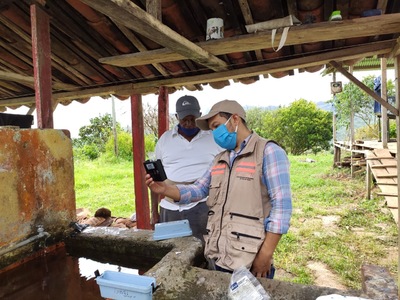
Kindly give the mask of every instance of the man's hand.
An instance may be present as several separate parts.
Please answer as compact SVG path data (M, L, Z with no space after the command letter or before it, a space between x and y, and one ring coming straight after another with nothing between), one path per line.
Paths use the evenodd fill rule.
M269 274L273 260L273 254L279 241L281 237L281 234L277 234L270 232L266 232L265 239L253 262L252 266L250 270L254 276L261 278L264 277L264 278Z
M257 254L253 262L252 266L250 270L252 274L256 277L261 278L266 278L270 271L271 266L272 262L272 256L268 256L261 251L263 249L260 249L260 250Z
M149 187L151 191L157 194L161 194L165 196L169 197L173 199L177 202L180 200L180 194L179 190L176 185L167 184L166 182L156 181L152 179L151 175L147 174L146 174L145 178L145 182L148 187Z
M148 187L149 187L151 191L157 194L161 194L165 193L166 188L166 184L164 182L158 181L154 181L150 174L146 174L145 178L146 180L145 182Z

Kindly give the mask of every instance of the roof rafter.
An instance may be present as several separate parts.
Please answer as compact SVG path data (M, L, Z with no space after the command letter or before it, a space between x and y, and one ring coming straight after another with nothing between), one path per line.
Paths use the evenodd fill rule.
M400 13L394 14L331 22L325 22L295 26L290 29L285 44L286 46L325 41L339 40L343 39L396 33L400 32ZM206 51L215 55L223 55L228 53L241 52L271 48L271 30L261 32L231 37L218 40L212 40L205 42L198 43L197 45ZM124 67L176 61L188 58L174 50L164 48L145 52L141 52L110 57L101 58L100 62L107 64ZM279 30L275 38L279 41L281 34ZM331 30L333 25L336 30ZM353 30L356 26L359 30Z
M399 117L399 110L390 104L390 103L379 96L372 90L370 88L360 81L350 73L338 63L335 61L330 61L329 63L337 70L340 72L352 82L356 85L366 93L395 115Z
M79 91L54 93L53 98L59 100L70 100L95 96L102 96L112 94L126 95L137 94L146 94L157 93L159 86L164 86L168 87L215 82L222 80L237 79L250 76L257 76L261 74L292 70L295 68L302 68L324 64L328 64L332 61L344 61L374 55L387 54L392 50L395 40L391 40L360 46L355 46L340 50L325 52L327 53L313 55L256 66L207 74L168 79L116 85L107 87L89 88ZM27 105L35 102L33 95L32 97L14 98L5 100L0 104L5 106L20 105Z
M81 0L83 2L112 19L117 19L119 23L135 31L161 45L167 48L172 49L184 57L190 59L215 71L228 70L227 64L223 61L177 33L132 2L127 0Z

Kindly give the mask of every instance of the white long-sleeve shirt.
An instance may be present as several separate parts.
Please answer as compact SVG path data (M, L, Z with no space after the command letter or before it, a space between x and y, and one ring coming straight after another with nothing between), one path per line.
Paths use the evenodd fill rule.
M201 130L190 142L178 133L178 126L175 126L174 128L164 133L157 142L155 151L156 157L162 161L168 179L177 182L185 182L190 183L195 181L205 173L216 155L224 150L216 144L213 138L212 131L205 131ZM160 203L161 207L171 210L179 210L190 209L198 203L193 203L181 205L169 202L163 198ZM201 202L207 199L203 199Z

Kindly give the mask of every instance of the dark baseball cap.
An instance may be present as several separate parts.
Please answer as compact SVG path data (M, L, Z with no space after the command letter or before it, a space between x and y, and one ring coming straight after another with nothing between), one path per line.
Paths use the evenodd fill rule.
M197 118L201 116L200 107L197 99L193 96L186 95L179 98L176 103L176 115L177 113L179 119L183 119L187 116L192 115Z
M222 112L239 115L245 122L246 120L246 113L244 109L237 101L233 100L223 100L213 105L209 113L203 116L196 119L196 126L201 129L204 130L210 130L209 126L208 125L208 119L212 118L213 117L219 113Z

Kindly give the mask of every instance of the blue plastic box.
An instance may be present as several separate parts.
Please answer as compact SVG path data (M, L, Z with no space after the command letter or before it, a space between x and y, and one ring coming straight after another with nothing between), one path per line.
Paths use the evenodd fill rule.
M100 288L101 295L103 298L120 299L150 300L152 297L153 291L156 286L156 282L155 278L151 277L138 275L119 272L113 271L105 271L102 275L97 277L96 281Z
M174 221L161 223L156 223L155 226L153 237L154 240L161 240L179 237L189 236L192 235L192 231L190 227L189 221L185 219L185 220Z

